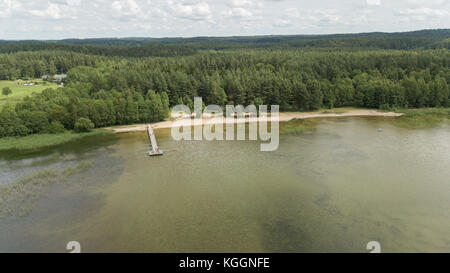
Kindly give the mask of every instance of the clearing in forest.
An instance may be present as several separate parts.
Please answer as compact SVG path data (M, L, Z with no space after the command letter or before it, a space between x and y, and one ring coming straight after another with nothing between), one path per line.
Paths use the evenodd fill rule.
M27 81L23 80L9 81L0 81L0 109L7 103L15 104L20 101L25 97L30 95L34 92L38 93L48 88L55 88L59 85L56 83L44 81L41 79L33 79ZM5 87L9 87L12 91L11 95L4 96L1 92ZM33 85L24 85L31 83Z

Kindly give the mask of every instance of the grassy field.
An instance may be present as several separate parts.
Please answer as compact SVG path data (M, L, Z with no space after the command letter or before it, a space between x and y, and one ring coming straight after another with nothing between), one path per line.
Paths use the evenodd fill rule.
M58 134L41 134L31 135L23 137L14 137L0 138L0 152L9 151L15 151L38 150L44 148L55 146L67 143L84 137L91 136L111 134L114 134L114 132L109 130L101 129L97 129L93 131L88 133L79 133L69 132Z
M0 81L0 106L0 110L6 102L14 104L18 102L23 98L30 95L34 92L38 93L48 88L54 88L58 87L58 84L51 82L46 82L41 79L34 79L27 82L34 82L39 84L32 86L23 86L27 81L22 80L12 81ZM5 96L1 94L4 87L8 87L12 90L12 94Z

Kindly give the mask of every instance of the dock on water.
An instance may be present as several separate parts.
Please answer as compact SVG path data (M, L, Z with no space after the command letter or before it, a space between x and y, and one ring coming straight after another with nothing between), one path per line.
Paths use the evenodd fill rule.
M155 135L153 129L151 125L148 125L147 127L149 138L150 143L150 147L149 156L156 156L163 155L163 151L158 147Z

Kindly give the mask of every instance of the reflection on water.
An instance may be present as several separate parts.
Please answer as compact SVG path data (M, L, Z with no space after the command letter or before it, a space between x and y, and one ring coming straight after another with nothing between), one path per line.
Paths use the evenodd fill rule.
M39 251L64 252L68 241L79 241L84 252L364 252L368 241L379 241L386 252L450 251L450 155L450 131L448 127L423 130L405 130L390 125L390 121L377 118L347 118L320 120L314 132L282 135L278 152L260 153L260 143L236 141L228 142L176 142L171 139L169 130L156 131L159 144L166 152L163 157L148 158L148 140L144 133L94 138L59 147L42 154L11 156L0 160L1 174L0 184L10 183L18 177L42 168L62 168L68 164L89 160L93 164L90 168L70 178L71 182L46 188L46 194L27 216L0 218L0 252Z

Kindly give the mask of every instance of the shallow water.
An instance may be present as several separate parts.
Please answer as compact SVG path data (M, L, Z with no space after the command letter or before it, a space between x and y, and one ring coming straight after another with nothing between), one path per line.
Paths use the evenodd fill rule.
M156 131L159 144L166 152L163 157L147 157L148 141L144 133L94 137L34 154L4 155L0 161L0 185L6 185L27 174L46 168L60 169L84 161L92 163L89 168L73 175L64 183L45 187L44 193L26 216L8 216L0 219L0 252L65 252L67 241L80 241L83 252L365 252L368 241L380 241L383 252L450 252L450 130L448 126L423 130L407 130L393 126L388 118L342 118L318 120L316 131L293 135L282 135L279 150L275 152L260 152L260 143L244 141L220 142L175 142L170 136L170 130Z

